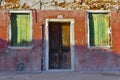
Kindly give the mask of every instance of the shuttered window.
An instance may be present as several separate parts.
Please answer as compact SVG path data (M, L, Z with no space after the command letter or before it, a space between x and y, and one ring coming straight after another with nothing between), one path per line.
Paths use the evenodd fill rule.
M28 46L29 45L31 41L30 30L31 29L30 26L30 14L28 13L12 13L11 20L11 45L14 46Z
M90 46L99 46L97 47L102 46L110 46L111 45L110 42L111 44L110 40L111 42L110 33L110 26L109 22L110 24L109 20L110 22L109 18L109 14L105 13L89 13L89 40Z

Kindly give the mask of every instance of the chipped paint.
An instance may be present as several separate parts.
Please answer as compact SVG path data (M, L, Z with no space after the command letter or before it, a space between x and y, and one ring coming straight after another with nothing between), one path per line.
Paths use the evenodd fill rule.
M114 10L111 11L111 21L112 39L112 48L108 49L98 48L100 49L89 49L87 46L87 41L86 22L86 11L82 10L80 11L72 10L66 11L68 10L59 11L49 10L51 11L39 10L32 10L33 24L33 42L32 40L33 47L29 49L15 49L9 48L7 44L8 42L8 16L8 12L7 10L5 11L0 11L0 16L2 16L2 18L0 20L1 24L0 25L0 64L0 70L7 71L13 70L14 71L18 70L27 71L41 71L41 69L45 70L45 46L45 32L43 28L45 28L45 22L46 18L53 19L57 19L57 15L63 15L63 19L74 19L75 23L74 25L75 41L75 45L72 45L75 49L74 53L75 57L74 63L75 71L116 71L120 70L120 48L119 50L120 45L120 41L118 33L119 35L120 33L120 25L118 20L120 19L120 14L118 11ZM36 17L37 18L37 22L36 19ZM43 61L42 63L40 62ZM41 66L42 64L42 68Z
M120 6L120 2L119 0L115 1L117 0L4 0L4 5L2 5L1 4L0 9L35 9L50 10L99 10L97 9L102 10L111 10L115 9L119 10Z

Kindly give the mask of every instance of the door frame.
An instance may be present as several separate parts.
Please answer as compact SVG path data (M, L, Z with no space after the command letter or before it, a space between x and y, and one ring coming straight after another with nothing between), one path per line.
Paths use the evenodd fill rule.
M74 71L74 43L75 45L74 38L74 19L46 19L45 32L45 70L48 71ZM49 69L49 35L47 34L49 34L48 30L49 32L48 28L49 26L49 22L70 22L70 47L71 61L71 69L61 69L63 70L55 69Z

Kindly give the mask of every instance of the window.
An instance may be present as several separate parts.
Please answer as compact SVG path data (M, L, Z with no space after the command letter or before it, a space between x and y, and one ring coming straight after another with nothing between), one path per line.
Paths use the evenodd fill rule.
M16 12L18 13L10 13L10 20L11 24L9 33L11 34L9 34L10 36L9 35L10 40L9 45L12 46L30 46L30 44L32 40L32 36L31 32L32 34L31 28L32 30L31 25L31 18L30 13L20 13Z
M88 43L89 47L110 47L111 45L111 35L110 20L110 15L107 13L90 13L89 11L88 16L88 24L89 22L88 26L89 24L88 33Z

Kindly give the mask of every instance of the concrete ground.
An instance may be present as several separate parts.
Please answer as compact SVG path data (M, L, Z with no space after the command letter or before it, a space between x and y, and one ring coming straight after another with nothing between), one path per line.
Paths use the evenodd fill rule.
M31 73L27 74L29 73L23 73L9 72L0 72L0 80L120 80L120 73L91 73L83 72L85 73L75 72L46 72L37 73L29 74Z

